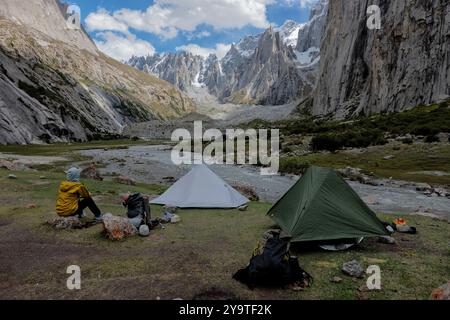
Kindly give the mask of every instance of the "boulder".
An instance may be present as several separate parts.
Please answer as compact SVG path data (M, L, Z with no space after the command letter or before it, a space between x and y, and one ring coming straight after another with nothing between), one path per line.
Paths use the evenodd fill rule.
M11 175L8 175L8 179L15 180L19 178L15 175L13 174L9 174Z
M345 274L355 278L362 278L365 272L364 271L361 265L356 260L352 260L354 261L347 262L343 264L342 271Z
M417 232L416 228L406 225L396 225L397 232L402 233L412 234L416 234Z
M6 169L10 171L29 171L30 169L30 168L23 164L18 162L9 161L4 159L0 159L0 168Z
M343 175L343 176L347 177L358 176L362 174L362 170L359 168L347 167L344 169L338 169L337 171Z
M131 186L135 186L137 182L129 177L125 176L120 176L114 179L114 181L118 183Z
M423 192L425 192L433 189L429 184L425 183L417 183L416 186L416 191Z
M442 133L440 133L436 135L437 139L439 139L439 142L449 142L450 136L450 134L448 133L440 132Z
M445 284L438 288L434 290L433 291L430 298L432 299L430 300L450 300L450 281L448 281L447 284Z
M441 188L435 188L434 190L434 194L435 192L438 196L442 197L445 197L447 193L447 191L445 189Z
M81 174L81 178L86 179L90 179L99 181L103 181L104 179L105 178L101 177L99 173L95 164L91 164L91 165L83 170L82 170Z
M244 185L235 184L231 186L235 189L250 200L251 201L259 201L260 198L259 197L255 190L252 187Z
M59 230L70 229L74 229L81 228L83 224L82 223L79 219L78 217L57 217L47 221L47 224L53 227L54 229Z
M138 231L130 222L128 218L114 216L111 214L107 214L103 216L103 221L102 221L104 229L104 233L106 238L113 241L120 241L128 237L137 235Z

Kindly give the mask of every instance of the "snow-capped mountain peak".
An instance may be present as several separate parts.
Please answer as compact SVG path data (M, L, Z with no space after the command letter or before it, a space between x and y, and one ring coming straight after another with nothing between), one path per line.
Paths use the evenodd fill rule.
M318 64L320 60L320 44L326 20L327 0L321 0L312 8L310 21L302 24L292 20L288 20L282 25L278 27L271 27L261 34L246 36L232 46L225 56L220 61L215 55L207 58L184 52L173 53L130 59L129 64L147 72L154 74L186 91L200 88L207 89L209 94L216 96L220 102L229 102L241 104L284 104L296 99L303 97L311 91L314 85Z

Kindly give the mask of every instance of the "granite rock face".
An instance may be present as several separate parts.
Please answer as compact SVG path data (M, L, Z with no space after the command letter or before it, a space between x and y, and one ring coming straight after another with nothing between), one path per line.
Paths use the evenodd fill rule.
M311 48L321 48L321 42L325 29L327 20L328 6L328 0L319 0L311 9L309 22L299 29L298 34L298 41L296 46L297 52L304 52Z
M43 0L21 1L6 0L0 2L0 144L22 144L79 141L102 138L117 137L125 125L132 123L180 116L196 110L193 101L170 84L114 60L99 52L84 30L67 30L63 6L56 0Z
M314 97L313 114L318 115L330 115L340 118L355 114L370 114L384 112L397 112L423 104L430 104L450 98L450 5L448 0L425 0L413 1L403 0L395 1L383 0L373 1L365 0L357 1L335 0L329 2L329 11L326 29L323 38L321 52L320 75ZM381 12L381 30L370 30L367 26L367 8L374 4L379 5Z

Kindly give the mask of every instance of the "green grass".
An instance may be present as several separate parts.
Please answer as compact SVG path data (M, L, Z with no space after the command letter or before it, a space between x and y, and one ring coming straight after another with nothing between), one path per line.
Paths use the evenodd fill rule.
M134 237L121 242L110 242L101 236L101 226L83 230L65 231L56 231L45 225L45 221L55 216L54 205L58 185L63 176L53 172L17 172L18 180L7 180L8 171L0 170L1 203L0 212L0 263L2 267L0 293L0 298L13 299L19 298L90 299L126 298L133 299L171 299L180 297L188 299L212 290L222 293L223 298L234 297L248 299L427 299L433 289L446 282L450 273L450 258L449 243L450 227L449 223L418 216L410 216L406 219L419 230L419 235L395 235L398 244L394 246L383 245L371 240L365 240L359 248L345 252L331 253L318 250L303 251L293 246L293 253L299 256L301 266L315 278L311 288L298 292L288 289L258 289L251 291L231 278L233 273L247 264L257 241L266 230L273 227L273 222L265 215L271 205L263 203L251 203L247 212L232 210L180 210L181 223L167 226L165 230L154 230L149 238ZM100 182L87 180L86 184L104 211L119 215L125 214L118 196L125 191L137 191L153 195L160 194L164 187L143 184L131 187L108 181ZM380 265L382 272L382 290L378 292L358 292L365 280L354 280L341 274L340 269L342 263L356 258L365 267L374 264ZM82 290L73 292L66 289L65 284L67 277L65 270L70 264L79 264L82 270ZM329 281L334 276L343 277L343 282L337 285ZM153 217L163 214L161 207L153 206ZM36 209L26 209L29 203L38 204ZM380 215L382 219L393 220L394 216ZM47 176L46 181L39 178L43 175Z
M333 153L314 153L303 156L295 157L286 157L282 158L280 163L282 171L292 173L299 173L308 165L316 165L325 167L336 168L355 167L363 169L367 173L374 172L377 176L387 178L393 177L394 179L445 185L450 185L450 176L433 176L422 172L425 171L441 171L450 173L450 144L446 143L433 144L419 143L411 145L396 142L383 146L376 146L360 150L355 150L341 151ZM384 160L383 158L391 155L395 158L388 160Z

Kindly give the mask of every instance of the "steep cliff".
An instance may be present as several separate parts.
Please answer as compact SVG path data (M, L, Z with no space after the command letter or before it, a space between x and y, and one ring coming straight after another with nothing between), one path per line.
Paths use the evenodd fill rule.
M193 101L168 83L118 62L100 53L84 31L66 29L63 7L55 0L18 1L6 0L0 3L0 144L31 143L66 141L84 141L89 139L111 137L120 134L124 125L154 119L180 116L196 109Z
M314 98L313 112L317 115L331 114L336 117L343 117L354 114L366 114L401 111L422 104L428 104L448 98L450 93L450 2L446 0L419 0L415 1L403 0L390 1L386 0L362 1L332 0L329 5L329 14L321 50L320 76ZM367 26L367 7L374 4L381 8L381 30L370 30Z

